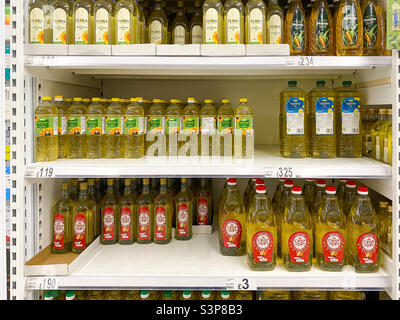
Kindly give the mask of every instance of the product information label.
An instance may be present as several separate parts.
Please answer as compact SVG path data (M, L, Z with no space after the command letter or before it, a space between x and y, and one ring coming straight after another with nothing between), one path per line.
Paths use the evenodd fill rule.
M58 133L58 117L50 116L35 116L35 136L50 136L57 135Z
M328 15L325 9L321 9L318 13L316 20L316 24L315 29L316 30L315 35L316 39L315 39L317 46L318 50L326 51L329 47L330 41L330 31Z
M133 240L132 239L132 225L131 227L132 221L132 212L130 208L126 206L123 206L120 210L120 240L125 241Z
M264 19L263 14L261 10L257 8L255 8L250 11L249 18L249 43L252 44L262 44L265 39L264 38Z
M241 224L238 220L232 219L228 219L223 222L222 227L222 238L224 246L228 248L239 248L241 243L242 228Z
M350 97L348 98L343 98L341 103L342 123L342 134L360 134L360 123L359 125L360 119L360 97Z
M146 240L150 239L150 211L149 207L145 206L140 206L138 212L138 218L139 228L138 239L141 240Z
M44 43L44 15L42 10L38 8L35 8L31 10L30 15L30 43L35 44Z
M74 249L78 250L82 250L85 249L85 238L86 222L85 215L82 213L76 213L74 217L74 241L73 245Z
M377 41L378 27L377 17L375 9L375 4L371 3L366 6L364 11L363 14L363 18L364 46L368 48L372 48L376 45Z
M233 132L233 117L231 116L219 116L218 119L218 132L221 134L232 134Z
M65 10L60 8L58 8L54 10L53 15L53 44L67 44L67 14Z
M216 117L200 117L200 133L203 134L212 134L216 133L217 125L217 121Z
M147 118L147 131L148 133L157 134L161 134L165 133L165 117L157 116L152 116Z
M170 117L169 114L166 118L166 130L167 134L178 134L181 132L181 128L180 117L171 115Z
M144 117L130 116L125 116L124 119L124 127L123 132L128 135L143 134L144 134L145 126L145 119Z
M199 131L199 118L197 117L187 116L183 116L185 117L181 117L182 123L181 125L183 133L190 134L197 134Z
M303 13L301 10L297 9L298 10L295 10L292 17L291 30L290 34L291 36L291 42L292 50L296 52L305 50L304 49L305 43L305 16L304 18Z
M381 160L380 157L381 152L379 151L381 150L380 145L380 138L378 134L375 138L375 156L376 160Z
M248 135L252 135L253 133L253 117L251 116L237 116L239 117L235 117L235 130L234 128L235 134Z
M89 38L89 16L88 11L84 8L78 8L75 13L75 44L88 44Z
M123 134L123 125L124 117L118 116L106 116L105 119L105 134L110 135L119 135Z
M206 11L205 16L205 25L203 26L205 29L205 39L204 39L206 44L218 44L220 40L219 38L218 40L219 34L218 36L219 26L219 18L217 10L214 8L210 8Z
M342 263L345 251L345 245L344 236L340 232L336 232L332 231L334 232L329 232L324 235L322 239L322 244L323 254L325 262L330 263Z
M86 134L86 117L84 116L71 116L67 117L67 128L68 134L72 134L77 135L82 134Z
M86 117L86 125L87 131L86 129L86 134L91 135L100 135L104 133L105 129L105 117L101 116L93 116L91 115Z
M130 18L130 14L129 10L125 8L121 8L118 12L117 17L117 44L121 45L124 44L130 44L130 29L131 23Z
M300 98L294 97L286 99L286 115L287 135L302 135L305 133L304 126L304 98L302 97Z
M106 241L109 240L115 240L115 213L113 207L105 207L103 210L103 235L102 239Z
M288 243L289 253L290 259L292 263L307 263L309 259L311 243L311 239L309 234L305 232L296 232L289 237Z
M372 233L364 233L358 237L356 245L357 245L357 250L359 262L361 265L373 264L377 263L378 255L378 251L379 247L378 242L378 238L376 234Z
M162 26L161 22L157 20L153 20L150 26L150 43L157 44L161 44L162 42Z
M64 245L64 239L65 237L64 233L65 227L65 221L64 214L62 213L56 213L54 217L54 225L53 244L53 248L56 249L61 250L65 248Z
M276 14L275 14L270 17L270 19L268 28L269 32L269 43L272 44L280 44L282 43L282 39L281 37L283 28L282 24L282 20L280 16Z
M191 34L191 44L202 44L202 29L201 25L195 25L192 27Z
M67 128L68 130L67 123L67 117L65 116L59 116L58 119L58 133L59 135L63 135L67 134Z
M176 231L178 236L188 236L189 234L188 226L189 222L189 212L188 205L184 203L182 203L178 205L177 216L177 229Z
M253 235L251 244L252 248L253 258L256 263L266 263L271 262L273 255L274 244L274 240L273 236L270 232L266 231L259 231Z
M226 20L226 33L227 37L226 42L228 44L239 44L241 39L241 16L239 10L235 8L231 8L227 13Z
M332 135L334 132L333 120L334 118L334 97L318 97L315 102L315 107L316 135Z
M96 44L109 44L109 14L107 10L103 8L101 8L97 10L95 18L96 25L95 32L95 40Z
M200 225L207 225L209 221L208 220L209 210L209 206L208 199L206 198L200 198L198 199L197 200L197 224Z
M176 44L185 44L185 36L186 32L184 26L180 25L178 25L175 27L174 34L173 43Z
M341 26L342 24L342 41L346 47L352 47L356 46L358 39L358 26L357 11L354 3L350 3L342 7L342 17L343 15Z
M167 221L166 210L164 206L157 206L155 210L155 228L156 226L155 234L155 239L158 240L165 240L166 238L166 227Z

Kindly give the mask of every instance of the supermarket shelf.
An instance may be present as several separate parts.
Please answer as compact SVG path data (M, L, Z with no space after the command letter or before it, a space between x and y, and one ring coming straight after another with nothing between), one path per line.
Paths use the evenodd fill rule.
M256 288L283 288L292 289L307 288L331 290L339 289L356 290L388 290L391 286L390 277L382 268L378 273L364 274L355 273L353 267L347 265L343 272L326 272L314 267L308 272L288 272L280 264L272 272L261 272L253 271L248 268L246 256L236 257L222 256L219 251L218 233L203 235L195 234L191 240L187 241L172 240L168 245L140 245L136 243L129 246L115 245L103 246L97 242L90 254L67 276L56 277L59 289L73 288L77 289L116 288L165 288L222 289L229 288L231 284L246 278ZM27 286L31 289L35 289L35 283L40 283L40 277L27 277Z
M393 189L392 180L390 179L367 179L365 180L361 180L362 183L371 188L380 194L384 196L389 199L393 200Z
M51 162L34 163L26 166L25 178L50 178L105 177L177 177L181 176L194 177L202 176L207 177L252 177L257 176L271 178L281 177L302 178L340 178L344 177L356 179L382 179L391 178L392 168L388 165L369 158L349 159L350 158L318 159L305 158L301 159L287 159L279 156L279 145L256 145L254 159L238 159L218 157L146 157L138 159L61 159Z

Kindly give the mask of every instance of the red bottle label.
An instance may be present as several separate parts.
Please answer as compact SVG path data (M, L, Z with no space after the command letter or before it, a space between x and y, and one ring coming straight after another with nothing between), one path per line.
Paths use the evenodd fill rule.
M197 201L197 224L200 225L207 225L208 221L208 213L209 207L208 203L207 198L199 198Z
M166 238L166 211L164 207L162 206L157 206L155 212L155 220L156 226L155 235L155 239L160 240L165 240Z
M189 216L188 207L185 203L178 205L177 220L177 234L180 236L188 236L188 230Z
M74 249L79 250L85 249L85 232L86 226L85 215L81 213L77 213L74 218Z
M53 244L53 248L56 249L60 250L64 249L64 231L65 227L64 220L64 214L60 213L56 213L54 217L54 225Z
M270 232L266 231L260 231L256 233L255 233L252 238L252 249L254 261L258 263L266 262L270 262L271 261L273 256L274 240L273 236Z
M373 264L377 263L378 253L378 237L373 233L365 233L361 235L360 235L357 240L357 245L358 257L360 264Z
M324 260L329 263L341 263L343 260L345 246L344 237L341 233L337 232L328 232L323 236L322 241L322 245Z
M120 210L120 240L128 240L128 241L132 239L131 234L131 224L132 220L131 215L131 211L129 207L122 207Z
M289 251L289 255L292 263L304 263L308 262L310 250L310 247L311 243L309 234L305 232L296 232L289 237L288 245Z
M222 237L224 246L230 248L239 248L240 246L241 241L242 227L239 221L238 221L234 219L228 219L223 222L222 227Z
M139 228L138 239L142 240L146 240L150 239L150 211L148 207L146 206L141 206L139 209L138 216Z
M105 207L103 210L103 240L114 240L115 230L115 216L114 209L111 207Z

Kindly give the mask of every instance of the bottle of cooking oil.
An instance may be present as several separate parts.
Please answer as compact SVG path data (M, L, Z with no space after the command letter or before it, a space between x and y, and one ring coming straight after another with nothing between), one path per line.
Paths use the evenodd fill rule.
M327 186L318 214L315 230L315 246L316 250L315 254L319 266L322 270L329 271L341 271L346 263L345 257L347 241L346 228L346 218L339 205L338 199L336 195L336 188L333 186Z
M203 14L203 34L202 38L203 40L203 44L220 44L224 43L223 22L223 13L224 9L223 5L220 0L205 0L203 4L202 10Z
M341 56L361 56L363 53L363 17L359 1L355 0L341 0L337 11L335 31L336 37L336 55Z
M166 244L170 242L172 237L172 200L167 190L167 178L160 178L160 191L155 199L154 204L155 211L154 226L153 225L154 233L154 243L159 244Z
M153 99L153 104L149 108L147 112L147 135L145 143L146 154L149 155L148 149L155 143L154 138L157 137L157 142L161 141L162 145L163 145L162 150L165 150L165 110L161 99ZM164 154L157 149L151 155L160 156ZM149 141L149 135L153 137L153 140L151 138Z
M136 217L137 209L137 202L135 197L132 191L132 179L124 179L124 188L123 193L119 201L119 222L120 220L118 243L121 244L132 244L136 240L137 236L136 234L137 230L137 215Z
M176 227L175 238L178 240L187 240L191 239L192 235L193 208L192 194L189 191L187 178L181 178L181 187L179 192L176 197Z
M289 271L310 271L312 264L312 242L313 238L312 233L312 220L304 199L301 193L301 187L294 186L290 196L283 216L282 225L281 241L283 261L286 269Z
M102 151L104 158L121 158L124 154L124 150L122 142L123 133L124 115L124 109L120 102L120 98L112 98L111 104L106 108L105 113L105 129L102 141L103 145Z
M277 210L274 210L276 219L277 221L278 236L279 240L281 239L282 231L282 225L285 209L288 203L292 188L294 185L293 180L284 180L283 187L279 201L280 201L277 206ZM282 257L282 246L281 241L277 241L277 253L280 258Z
M233 156L233 146L232 142L233 136L232 137L233 131L234 111L230 104L230 99L223 99L221 105L218 109L218 115L217 130L220 136L220 156Z
M382 218L382 222L380 226L382 243L382 248L391 258L392 256L392 205L388 205Z
M194 98L188 98L187 103L183 110L183 113L181 119L181 127L183 135L183 140L181 137L179 140L179 149L185 145L190 139L190 144L193 144L190 149L190 155L195 155L198 153L193 154L193 152L198 150L198 145L199 123L199 108ZM183 155L188 155L188 151Z
M72 105L68 108L67 127L67 135L68 147L67 149L66 158L86 158L87 146L86 124L86 120L87 108L83 105L82 98L74 97Z
M309 113L309 120L311 140L311 154L313 158L334 158L336 155L336 138L335 125L334 108L335 92L325 86L325 81L316 81L317 87L308 93Z
M285 41L289 44L290 50L290 55L307 55L308 51L308 44L307 40L308 36L308 31L306 25L306 15L304 9L300 0L292 0L289 4L288 10L286 15L285 24Z
M253 292L251 291L236 291L234 292L235 300L253 300Z
M146 18L144 14L144 9L140 0L136 0L132 1L134 2L137 8L136 25L137 23L136 34L136 43L141 44L141 43L145 43L145 33L146 31L145 26L147 22Z
M215 300L215 292L207 290L202 290L200 296L200 300Z
M64 158L65 156L67 145L67 114L68 108L66 104L63 100L63 96L55 96L54 99L54 106L57 108L58 112L58 158Z
M312 207L311 205L310 212L311 216L313 220L313 226L316 223L320 206L321 205L324 194L325 194L326 182L324 179L320 179L316 181L316 185L315 192L313 196Z
M245 12L246 19L245 24L245 40L246 44L263 44L268 43L267 34L266 6L263 0L249 0L246 5Z
M79 196L73 210L73 234L72 253L80 253L85 250L90 243L94 240L93 229L93 211L92 202L88 196L88 186L86 182L81 182L79 188Z
M351 207L355 199L357 194L356 189L356 184L355 182L350 180L346 182L346 187L341 203L341 208L344 213L348 218L349 216Z
M52 209L52 225L51 232L53 235L53 244L51 248L51 253L63 253L70 252L72 248L72 218L74 203L69 197L68 183L63 183L61 186L61 192L59 200L55 204Z
M329 300L329 291L294 291L293 294L293 300Z
M118 242L119 236L119 229L118 231L120 225L118 211L119 213L119 207L115 193L114 184L114 179L107 179L107 186L106 193L102 201L101 206L101 225L102 223L100 243L105 244L113 244Z
M73 9L73 37L72 44L94 44L94 12L93 3L89 0L78 0L74 2Z
M137 236L137 242L141 244L150 243L153 241L154 230L153 227L154 199L150 190L150 182L148 178L143 178L143 184L142 193L138 199L138 204L137 229L138 227Z
M357 158L362 157L362 145L361 122L360 110L361 100L361 91L352 88L352 81L343 81L343 88L337 89L336 94L336 106L335 108L337 132L337 154L339 157L352 158Z
M310 211L311 206L314 201L315 188L316 186L314 182L314 179L305 179L305 182L303 186L303 196Z
M259 186L265 185L265 183L263 179L256 179L254 184L252 188L249 191L249 192L246 197L244 197L243 201L246 212L248 212L248 211L253 200L256 194L256 187Z
M179 296L180 300L196 300L195 292L190 291L188 290L183 290L185 291L181 291Z
M306 106L306 94L304 90L297 87L297 81L288 81L289 87L284 90L280 93L280 153L282 157L293 158L303 158L308 156L309 151L309 137L307 136L308 128L308 112Z
M212 225L213 209L212 190L206 178L200 178L200 183L199 188L196 194L195 203L196 201L195 221L197 225Z
M363 33L364 37L363 48L363 55L378 56L383 55L384 51L385 33L385 10L382 5L382 1L378 0L363 0L362 3L363 25Z
M275 190L271 203L275 213L278 214L277 211L280 201L284 185L284 183L285 179L278 179L278 184Z
M86 157L92 159L98 159L102 157L102 142L103 134L105 130L105 110L103 106L100 102L100 98L93 98L91 103L87 109L86 122L87 145L88 147Z
M285 43L284 36L284 20L285 16L284 12L280 6L278 0L270 0L267 10L267 38L269 44L280 44Z
M190 22L190 43L193 44L202 44L203 29L202 26L203 21L202 16L201 1L199 0L195 0L194 7L195 7L194 11L193 16Z
M333 26L333 22L331 14L326 0L316 0L313 5L308 23L309 29L309 45L310 55L327 56L332 56L334 52L333 41L333 31L332 33Z
M336 192L339 202L341 202L343 200L345 191L346 189L346 185L347 181L350 181L347 179L340 179L337 188L337 192Z
M224 35L225 43L230 44L240 44L244 43L244 6L241 0L227 0L224 5Z
M372 158L374 158L378 160L381 160L381 145L383 145L383 140L381 144L380 138L380 134L387 121L387 114L386 109L379 109L379 112L378 119L371 127L369 131L369 133L371 137L372 148L371 149L372 153L371 154Z
M177 13L175 18L172 23L172 43L175 44L189 44L189 23L185 15L184 4L185 3L181 0L177 2Z
M255 270L273 270L276 264L277 246L277 229L275 215L271 204L266 193L266 189L265 185L258 185L256 188L256 192L248 211L246 228L247 240L247 259L250 269Z
M290 291L281 291L269 290L267 291L260 291L260 300L291 300L291 296Z
M223 203L220 207L218 218L220 250L223 255L236 256L244 255L246 252L246 212L244 208L243 201L237 186L237 182L235 178L229 178L227 185L226 196L222 199Z
M331 291L330 294L330 300L365 300L365 295L363 292L359 291Z
M69 189L69 197L72 201L76 202L78 199L79 188L78 183L78 179L71 179L71 181Z
M237 158L252 158L254 155L254 140L253 117L252 108L248 104L248 100L245 98L240 98L240 102L239 106L235 108L234 117L235 115L234 130L235 137L234 140L234 156Z
M121 45L137 43L138 15L138 9L134 1L130 0L119 0L115 5L115 10L114 8L115 16L114 18L115 22L115 42L117 45Z
M391 109L387 109L385 110L386 116L385 122L379 129L378 134L375 138L375 145L376 159L382 161L386 163L388 163L388 150L385 150L385 145L384 147L385 139L387 140L390 132L391 135L392 129L392 113ZM379 142L379 146L378 148L378 144Z
M205 99L204 104L200 110L200 123L201 145L200 149L202 156L213 156L213 136L217 130L217 111L213 99Z
M96 195L95 179L91 178L87 179L88 189L88 198L90 199L92 207L93 217L93 238L96 238L101 232L101 208L99 198L97 194Z
M105 45L110 44L114 44L113 33L114 20L113 13L113 5L111 0L96 0L94 3L94 44L101 44Z
M168 291L163 291L162 298L162 300L178 300L178 297L175 291L167 290Z
M51 18L47 16L48 14L48 5L46 0L30 0L28 9L29 19L29 43L36 44L51 43L52 37L51 33L51 29L46 28L46 20Z
M149 27L148 34L149 43L160 44L167 44L168 42L167 38L168 26L168 19L162 7L161 0L155 0L154 8L149 18L149 22L148 23Z
M126 107L124 115L123 130L124 134L123 135L122 143L124 151L123 158L140 158L144 156L144 148L145 126L145 122L144 111L138 98L130 98L130 104Z
M224 290L219 292L219 297L218 295L217 300L232 300L232 295L230 291L226 291Z
M179 103L179 99L171 99L169 105L166 110L166 154L172 156L176 156L178 153L178 136L181 132L181 119L182 109Z
M52 23L52 42L50 43L57 44L70 44L72 36L72 7L71 3L67 0L54 0L52 6L53 6L52 19L51 17Z

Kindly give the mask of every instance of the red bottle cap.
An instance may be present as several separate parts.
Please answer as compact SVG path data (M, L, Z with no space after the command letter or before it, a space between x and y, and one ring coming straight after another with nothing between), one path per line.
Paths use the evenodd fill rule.
M358 194L363 195L368 195L368 187L359 186L357 190Z
M257 186L256 187L256 192L259 193L266 193L266 186L264 185L259 185Z
M347 183L345 182L349 181L349 179L342 178L341 180L340 178L340 182L342 182Z
M228 178L228 184L231 185L236 185L237 181L236 178Z
M346 182L346 187L353 188L357 187L356 186L356 182L352 180L350 180Z
M257 185L264 185L264 180L260 179L257 179L255 183Z
M293 187L294 183L293 184L293 180L287 179L286 181L285 179L284 186L287 187Z
M299 186L293 186L292 189L292 193L295 194L301 194L302 192L302 188Z
M326 181L322 179L321 180L317 180L316 184L317 184L318 187L325 187L326 185Z
M329 194L336 194L336 187L334 186L327 186L326 189L326 193Z

